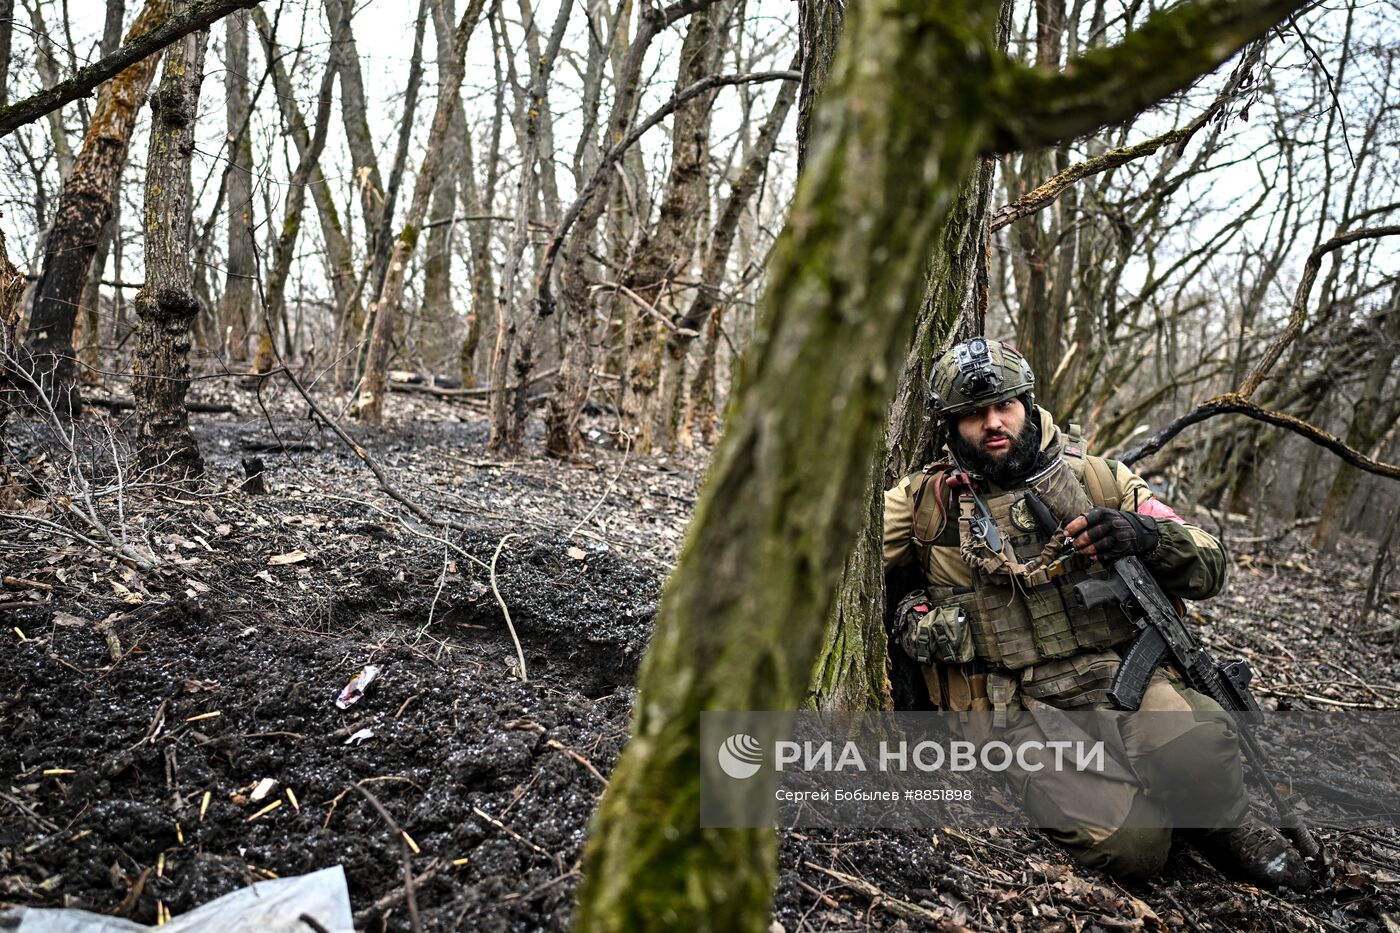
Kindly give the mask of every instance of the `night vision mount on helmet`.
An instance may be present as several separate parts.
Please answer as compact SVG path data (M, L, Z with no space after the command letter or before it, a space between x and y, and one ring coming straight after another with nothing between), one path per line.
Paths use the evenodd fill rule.
M930 406L942 416L952 417L1023 395L1033 403L1034 375L1028 362L1019 352L1006 343L975 337L955 345L936 360L928 381L928 399Z

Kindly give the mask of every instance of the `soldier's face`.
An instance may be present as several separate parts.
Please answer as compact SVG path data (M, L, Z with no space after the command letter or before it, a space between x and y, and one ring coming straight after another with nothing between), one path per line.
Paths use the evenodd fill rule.
M1000 462L1010 455L1025 425L1027 415L1025 408L1019 399L1013 398L969 412L960 417L956 424L962 440L991 461Z

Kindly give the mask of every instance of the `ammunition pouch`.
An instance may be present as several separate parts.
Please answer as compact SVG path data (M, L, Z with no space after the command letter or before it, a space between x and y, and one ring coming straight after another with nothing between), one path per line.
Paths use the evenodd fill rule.
M916 590L903 599L898 608L899 627L902 646L908 655L922 664L932 664L938 661L951 664L960 664L970 662L975 655L968 616L958 602L935 604L925 590Z

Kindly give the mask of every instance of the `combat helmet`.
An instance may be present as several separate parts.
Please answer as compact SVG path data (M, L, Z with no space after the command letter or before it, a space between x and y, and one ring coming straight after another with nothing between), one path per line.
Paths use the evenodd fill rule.
M956 344L938 358L930 372L927 389L929 405L942 417L954 418L973 410L1024 395L1028 411L1033 405L1034 374L1027 360L1009 344L978 336Z

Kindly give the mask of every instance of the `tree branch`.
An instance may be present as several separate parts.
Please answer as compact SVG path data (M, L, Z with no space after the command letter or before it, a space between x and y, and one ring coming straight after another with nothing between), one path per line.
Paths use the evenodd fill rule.
M1292 415L1259 406L1240 393L1226 393L1203 402L1192 411L1174 420L1140 444L1123 453L1117 459L1128 465L1156 452L1188 426L1225 414L1238 414L1291 431L1332 452L1349 464L1368 473L1392 479L1400 479L1400 465L1394 465L1375 460L1350 447L1337 437Z
M129 41L114 53L77 71L72 77L32 96L0 109L0 138L74 100L88 95L103 82L135 63L152 55L188 34L206 27L234 10L255 6L261 0L194 0L183 13L167 18L160 26Z
M537 302L542 314L552 313L554 302L551 292L550 280L554 264L570 229L590 200L596 193L617 161L649 130L658 124L682 104L699 95L723 86L763 82L774 80L800 81L801 75L799 71L786 70L734 75L713 76L693 84L674 96L644 120L603 155L594 171L555 229L545 252L537 287Z
M1241 92L1253 70L1262 57L1266 42L1261 40L1253 44L1213 102L1189 124L1140 143L1113 149L1070 166L1015 201L998 209L989 220L989 231L994 232L1024 217L1042 210L1052 204L1065 190L1078 181L1150 155L1171 144L1177 144L1179 154L1192 137L1213 118L1220 114Z
M1069 64L1063 72L1050 74L1003 59L993 67L996 73L991 104L999 111L988 148L993 152L1041 147L1079 137L1099 127L1123 121L1165 97L1184 88L1201 75L1207 73L1305 4L1305 0L1200 0L1150 17L1145 24L1112 47L1092 50Z
M1241 398L1249 399L1286 349L1300 332L1306 316L1307 303L1321 265L1323 257L1341 247L1360 240L1400 234L1400 224L1382 227L1366 228L1339 234L1314 249L1306 262L1302 278L1296 292L1287 327L1269 347L1262 358L1245 380L1239 391Z

